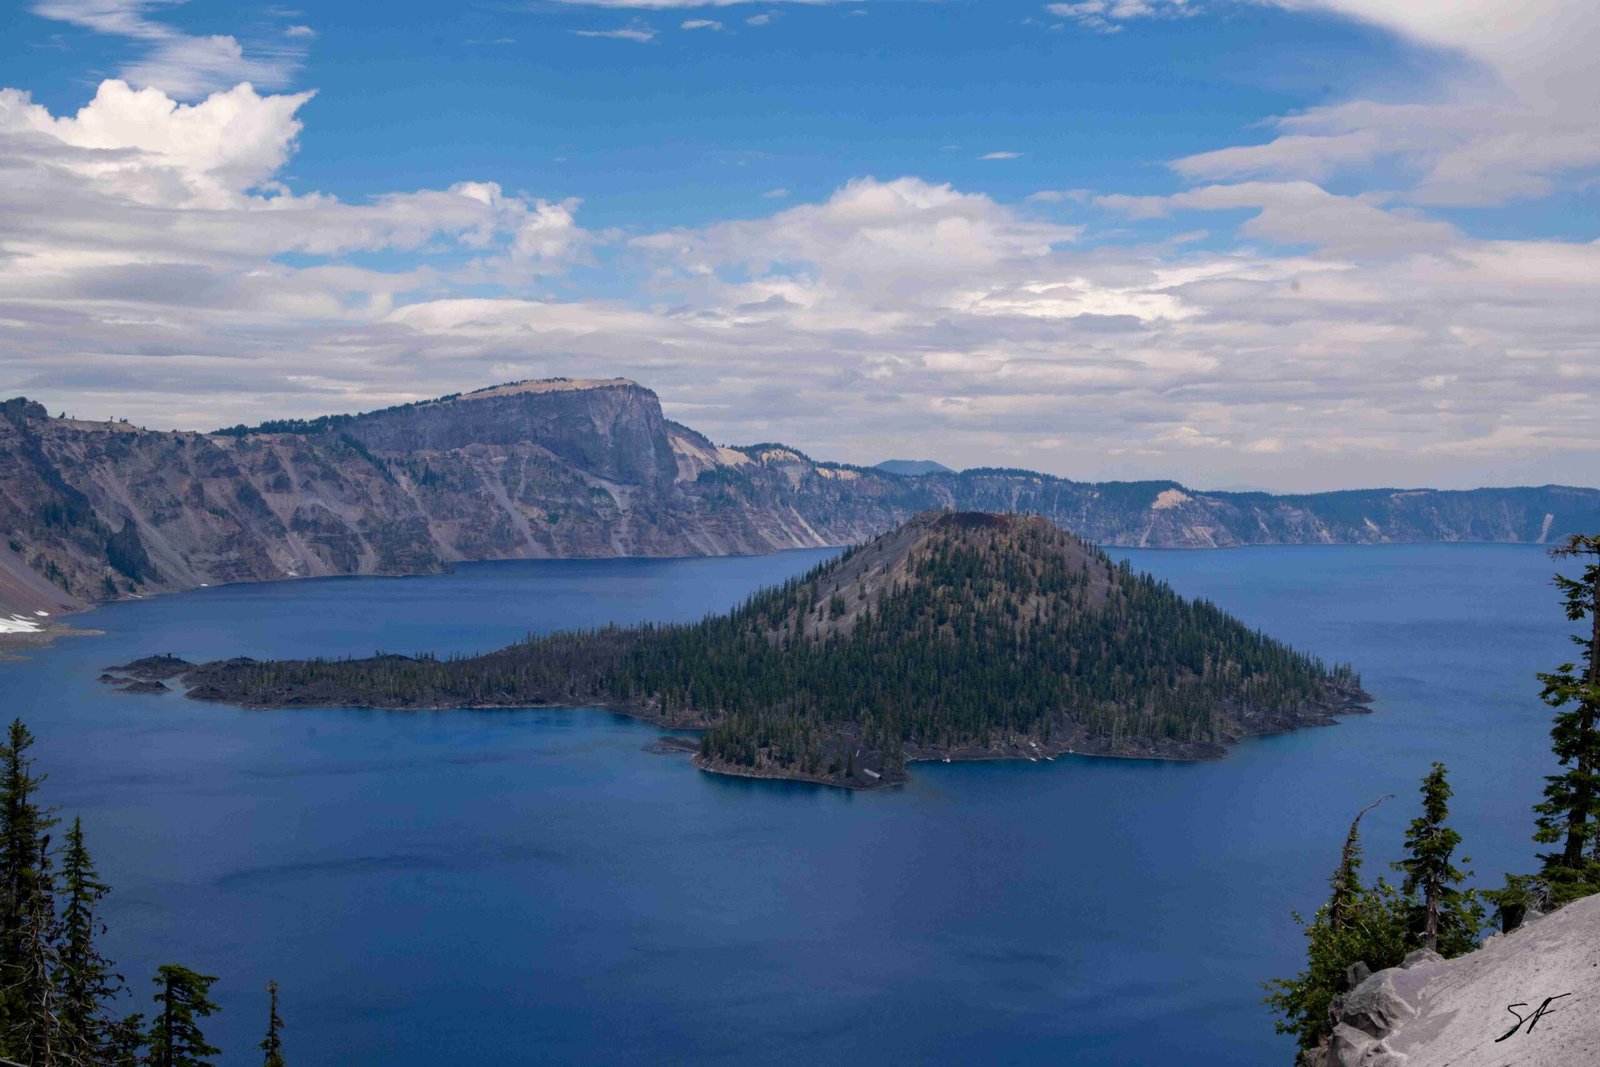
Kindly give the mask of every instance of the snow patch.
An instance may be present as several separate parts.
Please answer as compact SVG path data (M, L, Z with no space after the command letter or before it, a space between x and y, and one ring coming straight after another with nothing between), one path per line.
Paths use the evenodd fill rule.
M0 618L0 633L27 633L40 631L42 627L38 621L17 615L13 615L8 618Z

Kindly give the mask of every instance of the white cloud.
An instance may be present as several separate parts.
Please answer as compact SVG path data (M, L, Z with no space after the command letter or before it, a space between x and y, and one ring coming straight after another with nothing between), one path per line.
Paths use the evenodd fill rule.
M1005 161L1019 159L1023 157L1024 153L1013 151L992 151L978 157L980 161Z
M53 115L18 90L0 91L0 387L87 414L117 413L154 424L199 426L370 407L522 376L628 374L660 389L670 411L723 440L788 439L820 455L863 461L911 450L966 464L1028 465L1083 477L1156 476L1301 488L1383 482L1593 481L1600 423L1600 242L1478 238L1429 213L1429 204L1539 195L1583 181L1597 142L1582 90L1595 76L1578 61L1596 23L1587 6L1536 0L1530 8L1468 0L1387 6L1327 0L1316 7L1373 20L1430 47L1453 49L1478 65L1424 102L1349 100L1274 120L1269 144L1224 147L1174 162L1177 190L1153 197L1047 188L1020 205L914 177L851 180L818 202L770 204L765 216L623 237L584 229L577 200L521 196L469 175L445 188L389 191L356 203L284 186L307 97L235 86L190 105L112 80L77 114ZM75 5L78 24L150 43L156 5ZM1130 238L1125 221L1205 213L1210 234ZM1480 16L1493 30L1459 27L1438 12ZM1109 4L1098 16L1151 17ZM575 264L605 275L589 290Z
M183 0L35 0L30 10L42 17L67 23L102 34L129 38L145 45L143 55L122 67L121 78L137 86L157 88L180 99L195 99L246 81L268 89L287 87L303 62L306 41L315 34L308 26L289 26L281 37L253 43L248 51L235 37L225 35L197 36L186 34L149 16Z
M555 2L577 6L648 10L668 10L713 7L746 6L753 0L555 0ZM838 3L842 0L761 0L766 3L783 3L822 6Z
M1600 69L1593 60L1600 48L1600 5L1588 0L1425 0L1393 4L1384 0L1265 0L1287 9L1330 11L1381 26L1423 46L1464 57L1476 66L1440 85L1436 101L1399 103L1357 99L1277 118L1278 136L1266 143L1213 150L1174 161L1173 167L1181 176L1202 180L1245 177L1322 179L1387 160L1397 164L1410 183L1401 193L1418 204L1492 204L1549 194L1563 178L1600 168L1600 121L1593 104L1600 91Z
M691 19L683 21L680 28L684 30L693 30L708 29L718 33L724 29L724 24L720 21L708 19Z
M1097 32L1113 33L1121 31L1121 23L1133 19L1180 16L1194 13L1196 9L1185 0L1075 0L1075 2L1045 4L1044 10L1054 17L1076 23Z
M642 21L636 19L626 27L609 30L572 30L571 33L580 37L617 39L640 43L649 43L658 35L658 31Z

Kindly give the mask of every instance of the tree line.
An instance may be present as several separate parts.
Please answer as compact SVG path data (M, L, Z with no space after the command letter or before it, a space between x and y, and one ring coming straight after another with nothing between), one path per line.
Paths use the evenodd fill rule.
M908 751L946 748L1020 736L1046 741L1066 727L1114 742L1218 744L1249 714L1290 718L1303 708L1340 706L1359 693L1359 679L1349 667L1332 668L1246 626L1205 600L1188 600L1045 521L1016 519L969 527L947 521L917 544L891 584L880 569L870 592L864 574L886 542L881 538L748 599L732 612L688 624L650 625L533 637L516 646L474 657L382 656L361 660L233 661L201 667L186 678L194 697L261 706L353 705L398 707L604 703L647 714L670 725L708 727L701 751L717 761L835 774L859 745L893 771Z
M1448 958L1476 949L1490 904L1506 931L1530 916L1600 891L1600 536L1574 535L1552 552L1555 557L1586 560L1578 577L1554 576L1568 620L1590 623L1589 632L1572 637L1583 653L1575 660L1539 676L1542 700L1555 709L1550 734L1558 772L1547 777L1543 800L1534 807L1534 842L1556 847L1538 854L1538 871L1506 875L1502 888L1480 891L1460 887L1471 874L1454 865L1462 837L1446 823L1451 792L1445 765L1435 762L1421 784L1421 814L1411 822L1404 841L1405 856L1393 866L1405 876L1398 887L1381 877L1369 885L1361 879L1360 821L1382 798L1355 816L1330 881L1330 896L1309 921L1294 914L1307 939L1306 969L1294 977L1269 981L1266 1002L1278 1017L1276 1031L1295 1035L1302 1049L1316 1048L1331 1036L1335 1001L1363 975L1357 964L1374 971L1400 964L1412 952L1423 947Z
M161 965L155 973L152 1011L123 1014L123 1000L134 993L98 946L106 928L99 905L110 891L92 860L80 818L74 818L57 845L51 832L60 824L55 809L42 805L38 792L46 776L34 773L31 733L19 718L11 723L0 746L0 1058L36 1067L207 1067L219 1050L206 1041L201 1022L219 1010L208 994L217 979L178 964ZM261 1045L264 1067L284 1067L276 982L269 984L269 1030Z

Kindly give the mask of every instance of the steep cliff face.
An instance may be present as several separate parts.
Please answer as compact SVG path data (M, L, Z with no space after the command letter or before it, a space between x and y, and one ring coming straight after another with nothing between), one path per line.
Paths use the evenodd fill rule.
M1543 542L1575 530L1600 528L1600 491L1557 487L1459 492L1378 490L1293 497L1195 492L1170 482L1089 484L1014 469L937 472L914 477L817 461L781 444L728 448L664 417L655 394L631 381L527 381L372 413L280 422L207 434L153 432L128 425L49 418L43 406L18 398L0 407L0 611L69 609L118 596L222 583L317 575L419 573L472 559L740 554L860 542L927 508L1037 512L1100 544L1197 547L1255 544L1467 540Z

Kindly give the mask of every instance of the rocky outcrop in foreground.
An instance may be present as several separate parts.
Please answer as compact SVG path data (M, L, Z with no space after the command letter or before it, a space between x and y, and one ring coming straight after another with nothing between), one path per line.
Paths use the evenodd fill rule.
M1449 961L1423 949L1410 955L1402 966L1372 973L1334 1004L1335 1030L1328 1046L1301 1056L1301 1067L1572 1067L1600 1064L1600 897L1586 898L1506 934L1495 934L1477 951Z
M1170 482L1084 483L1023 470L876 469L816 461L783 444L724 447L665 417L656 394L631 381L555 379L511 384L363 414L280 421L207 433L150 431L132 425L51 417L41 404L18 397L0 406L0 613L60 612L115 598L225 583L326 575L426 573L459 561L526 558L748 554L859 543L926 509L1036 513L1097 544L1160 547L1451 541L1553 542L1565 534L1600 528L1600 490L1553 486L1465 491L1377 490L1296 496L1201 492Z

